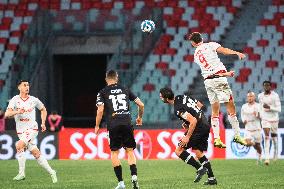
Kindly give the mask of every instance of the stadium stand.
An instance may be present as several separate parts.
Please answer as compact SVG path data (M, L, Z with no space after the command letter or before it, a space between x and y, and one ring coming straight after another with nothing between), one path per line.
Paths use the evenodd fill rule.
M140 73L136 78L132 86L133 91L138 94L145 103L147 108L145 117L147 122L168 122L169 116L164 115L171 110L159 101L159 88L167 85L172 87L179 94L188 91L188 87L193 84L194 80L198 73L199 67L193 63L193 54L194 50L185 39L186 34L193 31L198 31L204 34L205 39L221 42L222 36L230 26L232 21L243 5L243 0L231 0L225 1L219 0L203 1L139 0L127 1L117 0L113 1L107 0L98 1L80 0L0 0L0 94L2 88L9 83L6 79L6 75L12 68L17 70L17 67L11 67L14 58L16 54L22 39L33 19L33 17L39 9L55 11L52 13L56 16L56 11L61 10L67 10L76 12L78 10L89 10L91 26L90 31L94 28L101 28L105 29L124 24L118 15L120 10L130 10L133 14L138 16L143 7L158 7L163 9L163 24L164 32L158 41L153 50L149 55ZM247 90L254 89L257 93L261 88L261 81L265 79L270 79L274 82L274 86L280 95L284 96L283 78L284 68L282 63L284 41L283 36L284 28L283 23L284 6L282 0L274 0L268 11L264 14L264 18L258 26L244 49L248 56L247 60L243 62L236 62L234 67L237 77L231 84L236 92L236 100L240 106L244 100ZM83 15L79 14L74 14L70 16L61 15L57 17L58 21L53 24L53 29L56 30L68 29L78 31L85 27L81 20ZM128 62L121 62L119 68L129 71L130 67ZM100 22L101 17L109 17L107 22ZM100 10L104 10L112 14L102 14ZM139 27L139 23L136 23L135 27ZM136 40L140 42L142 38Z

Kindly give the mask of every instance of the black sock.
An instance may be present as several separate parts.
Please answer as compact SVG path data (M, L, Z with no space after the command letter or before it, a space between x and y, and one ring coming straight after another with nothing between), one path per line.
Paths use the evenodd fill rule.
M136 164L134 164L130 165L131 176L132 175L137 175L137 169Z
M181 158L184 162L193 166L194 167L198 170L201 166L194 158L194 157L190 155L187 151L183 151L180 155L179 158Z
M214 177L213 171L211 167L211 165L209 161L205 155L199 159L200 163L204 166L203 167L207 168L208 172L207 175L208 173L208 178L213 177Z
M114 167L114 171L119 182L122 181L123 181L122 176L122 169L121 165Z

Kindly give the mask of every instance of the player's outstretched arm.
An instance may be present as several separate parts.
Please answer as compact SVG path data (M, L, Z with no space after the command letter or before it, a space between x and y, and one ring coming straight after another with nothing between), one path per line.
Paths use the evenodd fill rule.
M102 104L103 105L98 105L97 108L96 123L95 130L95 134L98 134L99 130L99 126L101 122L103 116L104 110L104 105Z
M216 51L219 53L226 55L237 55L241 61L243 59L246 57L245 54L241 53L237 51L232 50L228 48L222 47L218 47Z
M137 126L141 126L143 122L142 118L144 113L144 104L138 97L135 101L135 102L138 107L138 115L136 120L136 124Z
M45 107L44 107L40 110L41 114L41 119L42 123L41 124L42 132L46 131L46 126L45 126L47 114L47 111Z

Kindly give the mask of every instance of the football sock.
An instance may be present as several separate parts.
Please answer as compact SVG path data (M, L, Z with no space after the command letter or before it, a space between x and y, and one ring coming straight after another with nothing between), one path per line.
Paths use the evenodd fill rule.
M194 167L198 170L201 166L194 158L191 154L186 151L184 151L180 154L179 158L180 158L186 163L193 166Z
M240 136L240 133L239 122L235 114L234 115L230 115L228 116L228 120L230 123L233 129L234 129L235 135Z
M220 138L219 133L219 129L220 131L219 126L219 118L217 117L211 117L211 123L213 131L214 137L215 138Z
M18 155L19 172L19 174L21 174L25 175L25 164L26 160L25 151L21 151L17 153Z
M277 135L276 137L272 137L272 140L274 148L274 157L277 157L278 155L278 146Z
M208 177L209 178L214 177L213 171L211 167L211 165L209 161L205 155L199 159L200 162L203 167L207 168L208 172L207 171Z
M137 175L137 169L136 164L134 164L130 165L131 176L132 175Z
M122 176L122 169L121 165L114 167L114 171L119 182L122 181L123 181Z
M52 174L54 171L50 166L47 161L43 155L39 155L41 156L37 159L38 164L44 168L49 174Z
M269 160L269 155L270 157L269 153L270 145L270 138L269 137L265 137L265 159L268 160Z

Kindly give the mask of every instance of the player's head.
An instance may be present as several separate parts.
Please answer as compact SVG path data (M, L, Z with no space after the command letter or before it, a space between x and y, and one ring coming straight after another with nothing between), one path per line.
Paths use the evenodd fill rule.
M111 70L107 71L106 75L106 79L105 77L107 84L111 84L119 82L118 81L118 73L114 70Z
M18 91L19 89L20 93L28 94L29 92L29 82L26 80L20 80L17 85L18 87Z
M196 47L200 45L201 43L202 45L203 40L202 35L198 32L194 32L192 33L188 36L188 40L190 40L193 47Z
M263 88L266 93L269 93L271 90L271 82L269 81L264 81L263 84Z
M254 92L248 92L247 97L247 101L248 103L252 103L255 102L255 96Z
M174 94L172 90L173 89L167 88L169 87L163 87L165 88L161 88L160 91L160 99L165 103L170 103L168 102L174 100Z

